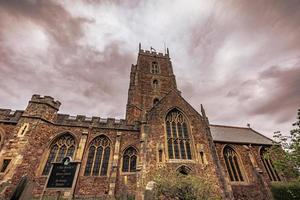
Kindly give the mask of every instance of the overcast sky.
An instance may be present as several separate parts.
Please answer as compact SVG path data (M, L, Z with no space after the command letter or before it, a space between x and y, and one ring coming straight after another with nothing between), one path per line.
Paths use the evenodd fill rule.
M131 65L136 63L139 41L144 49L154 47L157 51L164 52L164 42L169 48L178 87L184 97L197 111L203 103L211 123L242 126L250 123L252 128L272 137L273 132L279 130L287 132L296 118L296 112L300 105L300 0L228 0L224 1L214 0L165 0L161 1L117 0L113 1L97 0L68 1L58 0L21 0L0 0L0 107L24 110L32 94L50 95L63 103L59 112L75 115L80 114L94 116L124 118Z

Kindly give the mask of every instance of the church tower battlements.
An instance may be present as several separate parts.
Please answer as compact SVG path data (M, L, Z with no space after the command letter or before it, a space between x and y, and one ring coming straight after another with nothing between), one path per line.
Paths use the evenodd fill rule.
M128 123L132 123L135 121L141 121L143 114L149 110L169 92L173 89L177 89L176 81L175 76L173 72L172 63L169 56L169 49L166 54L161 53L157 53L152 47L150 51L141 49L141 44L139 44L139 50L138 57L136 65L132 65L131 69L130 78L130 82L128 94L128 99L126 111L126 119Z

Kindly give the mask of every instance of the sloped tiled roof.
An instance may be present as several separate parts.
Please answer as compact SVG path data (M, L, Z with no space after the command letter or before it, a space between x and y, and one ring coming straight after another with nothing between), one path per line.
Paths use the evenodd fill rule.
M210 125L210 128L213 139L216 142L240 143L249 144L263 144L270 145L272 144L272 140L265 136L257 132L250 128L244 127L222 126L224 125Z

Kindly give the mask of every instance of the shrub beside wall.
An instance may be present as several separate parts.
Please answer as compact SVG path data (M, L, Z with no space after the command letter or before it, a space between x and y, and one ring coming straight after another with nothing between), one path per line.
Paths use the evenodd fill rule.
M298 180L297 182L293 182L285 183L280 182L276 183L272 183L272 192L274 199L275 200L299 200L300 198L300 183Z

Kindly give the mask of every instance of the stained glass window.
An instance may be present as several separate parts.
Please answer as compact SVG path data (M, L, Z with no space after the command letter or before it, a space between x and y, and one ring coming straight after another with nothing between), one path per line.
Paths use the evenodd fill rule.
M166 119L167 145L168 143L168 153L169 159L192 159L192 157L190 145L190 139L188 131L187 122L186 118L185 118L181 112L176 109L170 111L167 116Z
M50 171L52 162L58 162L62 161L63 158L67 156L73 157L74 155L76 146L74 137L70 134L64 134L56 139L51 145L50 150L47 161L42 174L44 175L48 175Z
M227 146L224 149L223 153L226 167L230 178L230 181L235 182L243 182L244 180L244 178L241 170L240 163L238 157L236 153L231 147Z
M111 147L110 146L110 140L105 136L101 135L101 136L96 137L91 143L89 148L87 161L84 175L87 176L103 176L107 175Z
M135 148L131 147L127 148L124 152L123 156L123 160L122 171L125 172L134 172L136 171L137 159L137 152Z
M263 148L260 150L260 154L262 161L262 162L267 173L270 180L273 181L281 181L281 180L278 174L273 165L272 160L268 157L265 156L265 155L267 151L265 148Z

